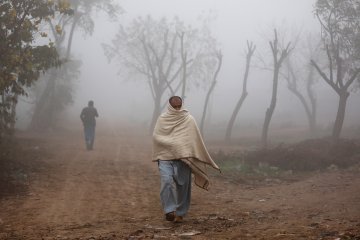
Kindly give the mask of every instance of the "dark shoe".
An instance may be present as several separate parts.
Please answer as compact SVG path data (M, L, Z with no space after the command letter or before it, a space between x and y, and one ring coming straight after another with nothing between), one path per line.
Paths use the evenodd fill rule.
M175 223L179 223L183 222L183 217L181 216L176 216L174 221Z
M175 212L170 212L165 214L165 219L168 221L174 221L175 217Z

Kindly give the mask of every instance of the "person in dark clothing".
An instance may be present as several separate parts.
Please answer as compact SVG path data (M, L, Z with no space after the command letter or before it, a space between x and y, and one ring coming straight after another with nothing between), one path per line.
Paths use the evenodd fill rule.
M93 148L95 133L96 120L95 118L99 116L97 110L94 106L94 102L90 100L88 103L88 106L82 109L80 116L81 119L84 127L84 133L86 146L87 150L92 150Z

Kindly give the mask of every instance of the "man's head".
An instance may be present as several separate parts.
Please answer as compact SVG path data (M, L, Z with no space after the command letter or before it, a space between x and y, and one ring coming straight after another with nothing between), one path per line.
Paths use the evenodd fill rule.
M172 96L171 98L170 96L169 102L172 107L177 110L180 110L182 106L182 98L178 96Z
M91 99L88 103L89 108L90 107L93 107L94 105L94 103Z

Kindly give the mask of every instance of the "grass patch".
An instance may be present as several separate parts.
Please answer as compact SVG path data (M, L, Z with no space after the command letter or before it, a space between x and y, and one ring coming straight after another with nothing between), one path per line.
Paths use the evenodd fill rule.
M360 163L360 140L353 140L343 139L334 145L329 139L312 139L289 145L283 144L271 149L264 150L240 151L231 153L227 153L220 151L211 154L216 161L224 174L233 177L241 178L245 181L246 178L256 178L260 179L273 178L287 178L292 175L298 173L305 173L322 170L331 169L331 170L345 168L355 165Z

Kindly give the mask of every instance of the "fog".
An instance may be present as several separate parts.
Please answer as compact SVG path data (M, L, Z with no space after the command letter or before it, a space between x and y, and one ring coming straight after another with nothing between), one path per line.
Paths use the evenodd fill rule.
M205 128L209 135L217 133L222 138L225 133L225 129L235 105L241 94L245 62L246 40L253 41L257 47L252 64L248 81L248 95L237 117L234 129L233 137L237 138L251 133L260 136L262 124L264 120L265 112L270 102L272 85L272 72L261 68L260 58L271 66L271 55L269 43L273 38L273 29L278 28L280 37L284 37L285 41L292 41L291 37L295 32L320 34L320 27L313 15L313 8L314 0L202 0L128 0L118 2L125 12L121 15L117 21L111 21L102 13L98 13L95 17L95 27L93 35L84 37L80 31L76 32L72 49L73 57L82 60L81 75L74 85L75 89L74 104L68 108L63 118L74 124L80 124L79 113L89 100L93 100L100 115L98 122L99 127L108 124L138 124L146 130L151 121L153 106L151 95L147 83L138 78L132 78L125 74L118 74L119 68L118 63L114 61L109 62L104 54L102 43L110 43L116 34L120 23L125 25L138 16L150 15L156 18L167 17L171 20L175 15L185 22L196 26L199 22L199 16L215 16L210 25L212 32L219 42L223 55L223 63L211 101L209 112ZM275 129L280 126L289 126L307 129L307 120L304 110L299 101L288 89L285 79L280 79L277 104L270 128ZM325 129L329 127L335 119L338 99L332 89L317 76L318 80L315 87L318 104L318 124ZM185 105L199 122L200 120L208 86L198 88L192 87L188 90ZM358 124L360 118L359 101L359 93L354 93L349 97L344 127L350 127ZM25 122L20 113L19 120ZM167 99L168 95L164 94L163 101Z

